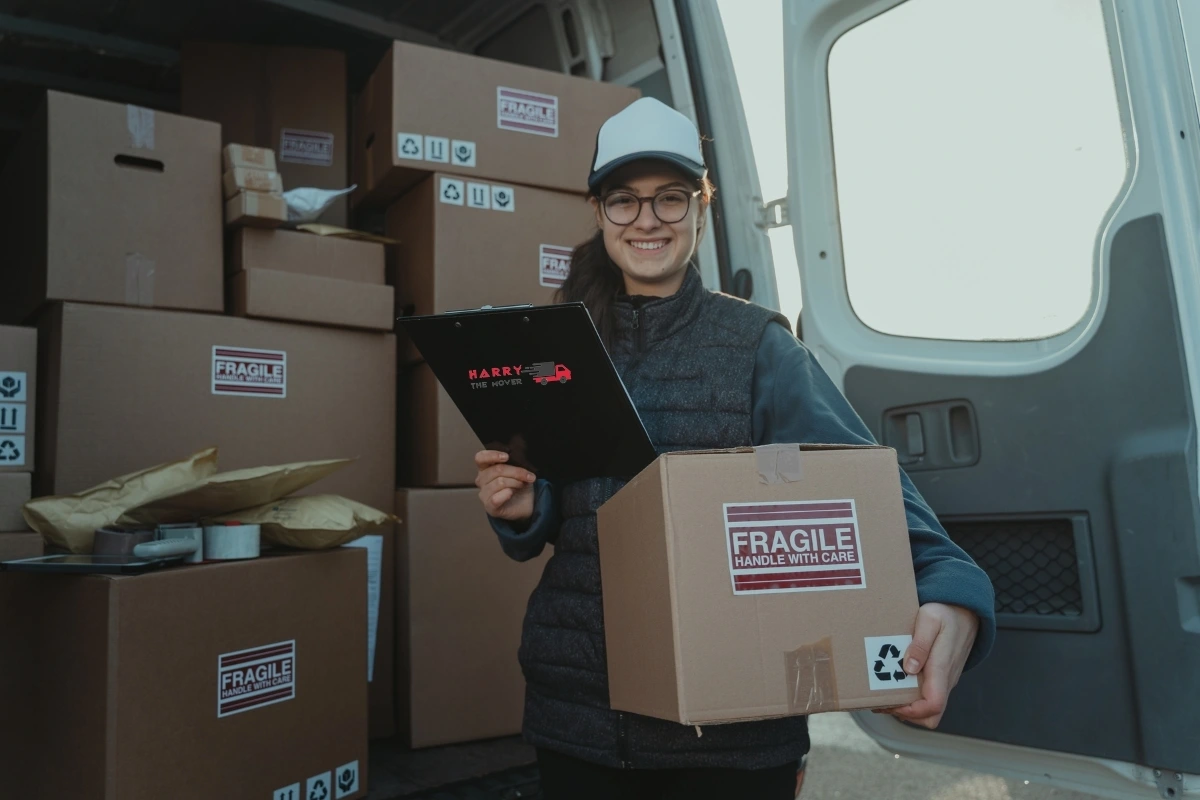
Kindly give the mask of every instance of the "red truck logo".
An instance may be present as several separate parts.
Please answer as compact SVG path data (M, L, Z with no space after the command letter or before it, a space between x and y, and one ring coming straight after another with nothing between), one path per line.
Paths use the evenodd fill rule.
M552 362L540 362L531 365L527 373L537 384L546 385L553 381L565 383L573 378L571 372L565 365Z

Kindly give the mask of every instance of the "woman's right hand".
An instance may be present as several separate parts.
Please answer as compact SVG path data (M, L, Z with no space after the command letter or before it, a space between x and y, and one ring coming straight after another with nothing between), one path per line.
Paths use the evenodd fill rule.
M537 477L527 470L507 464L508 454L499 451L483 450L474 455L478 473L475 484L479 489L479 497L487 513L492 517L512 522L524 522L532 518L534 506L534 483Z

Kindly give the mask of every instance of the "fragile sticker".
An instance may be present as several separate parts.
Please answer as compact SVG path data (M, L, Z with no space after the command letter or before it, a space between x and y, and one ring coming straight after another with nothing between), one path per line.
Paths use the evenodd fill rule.
M512 187L502 186L491 186L491 205L494 210L510 212L515 212L515 191Z
M450 178L442 177L440 182L439 191L439 198L440 202L454 205L463 206L465 203L466 186L464 181Z
M829 501L788 501L724 504L726 539L733 594L779 593L864 588L865 582L855 504L853 500Z
M868 637L864 638L869 684L870 690L881 690L915 688L919 685L917 675L910 675L903 670L902 661L903 657L912 640L912 635L901 635Z
M331 133L284 128L281 132L280 150L278 155L280 162L304 164L327 167L333 165L335 136Z
M287 374L287 352L281 351L214 346L212 360L212 393L219 395L270 397L286 398Z
M569 247L541 244L539 248L539 282L541 286L555 288L561 287L564 283L570 268L570 263L573 250Z
M413 160L423 160L423 154L424 150L423 145L424 138L421 134L405 133L397 133L397 154L399 158Z
M491 193L489 184L471 182L467 184L467 205L472 208L483 209L491 209L490 197Z
M293 699L295 695L296 655L296 640L292 640L221 655L218 660L218 717L221 718Z
M26 405L22 403L6 403L0 402L0 435L11 434L25 434L26 422Z
M0 401L26 402L28 383L26 372L0 371Z
M440 163L450 163L450 143L449 139L442 137L426 136L424 140L424 152L425 160Z
M23 466L26 462L26 437L22 435L8 435L0 434L0 467Z
M453 165L461 167L476 167L476 143L472 141L458 140L451 141L451 154Z
M505 87L497 87L497 122L498 128L551 137L559 137L558 109L558 97Z

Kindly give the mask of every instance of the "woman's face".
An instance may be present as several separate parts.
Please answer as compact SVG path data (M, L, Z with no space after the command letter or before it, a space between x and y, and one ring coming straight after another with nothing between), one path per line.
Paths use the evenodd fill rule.
M623 274L627 293L666 296L674 293L682 283L684 271L697 246L706 200L697 190L696 184L663 164L642 161L617 172L605 186L599 199L592 200L608 254ZM651 199L657 197L657 214ZM636 198L644 199L639 208Z

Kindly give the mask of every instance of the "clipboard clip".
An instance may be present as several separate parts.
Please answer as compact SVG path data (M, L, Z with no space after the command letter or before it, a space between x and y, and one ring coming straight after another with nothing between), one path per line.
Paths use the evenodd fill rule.
M455 314L463 314L476 313L480 311L499 311L523 309L529 309L534 308L534 304L529 303L519 304L499 306L485 305L478 308L449 310L442 312L448 315Z

